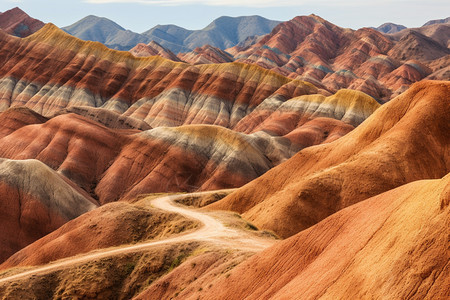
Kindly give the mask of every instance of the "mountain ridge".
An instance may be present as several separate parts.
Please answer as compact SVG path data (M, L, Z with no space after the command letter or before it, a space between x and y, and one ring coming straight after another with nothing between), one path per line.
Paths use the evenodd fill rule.
M228 17L225 16L217 18L204 28L200 30L190 30L174 25L158 25L140 34L125 29L116 23L106 18L91 15L82 19L71 25L61 28L65 31L81 39L101 42L111 48L119 50L129 50L139 43L147 44L154 41L176 54L180 52L187 52L208 44L221 49L229 48L244 40L249 36L266 34L275 26L280 22L271 20L258 16Z

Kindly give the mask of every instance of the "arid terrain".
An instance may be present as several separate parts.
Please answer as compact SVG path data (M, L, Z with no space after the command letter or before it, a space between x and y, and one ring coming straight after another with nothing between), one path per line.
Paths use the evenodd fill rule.
M339 27L316 15L300 16L284 23L257 17L219 18L204 30L187 31L167 25L139 34L117 27L109 32L109 40L128 42L126 52L112 49L97 41L78 39L76 35L99 37L111 21L90 16L64 29L36 20L17 8L0 14L0 299L431 299L450 298L450 173L450 19L434 20L414 29L387 22L378 28L351 29ZM186 34L172 50L167 48L167 32ZM158 36L162 38L144 44L140 39Z

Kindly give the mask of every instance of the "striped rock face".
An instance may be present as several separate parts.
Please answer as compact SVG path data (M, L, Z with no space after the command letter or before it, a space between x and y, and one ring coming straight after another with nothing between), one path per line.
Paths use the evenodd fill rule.
M429 37L415 31L399 40L391 36L383 34L373 29L363 28L356 31L339 27L315 15L297 17L287 22L281 23L270 33L254 44L243 47L238 46L225 50L234 56L235 61L256 64L265 68L273 70L291 78L296 78L310 82L333 93L343 88L348 88L362 91L381 101L387 101L405 91L411 84L429 76L434 79L445 80L449 77L441 73L440 69L448 65L439 63L439 67L432 67L435 61L450 54L450 50L446 44L442 44L441 40L448 35L448 27L440 33L428 32ZM415 60L414 65L410 62Z
M0 261L4 260L20 249L51 232L70 220L97 207L97 203L79 188L38 160L18 160L0 159L0 234L1 247L0 252Z
M225 63L232 62L234 61L234 57L225 51L215 47L209 45L205 45L195 49L191 52L185 53L179 53L177 57L183 61L194 65L199 64Z
M155 41L151 41L150 43L146 44L140 43L136 45L136 46L129 50L134 56L140 57L153 56L157 55L161 57L169 59L175 61L180 61L180 60L174 53L167 49L163 47Z
M284 237L293 235L317 223L337 211L378 194L416 180L443 178L450 170L450 154L448 146L450 139L450 131L448 119L450 112L450 83L443 81L423 81L414 85L406 92L381 107L353 131L335 142L304 149L291 158L225 198L211 205L211 209L232 210L241 213L257 226L271 230ZM281 218L286 222L278 222Z
M152 127L191 124L218 124L229 128L268 97L276 94L288 98L317 92L317 88L303 82L291 80L272 72L253 66L235 63L216 65L208 65L196 67L156 57L144 58L137 58L128 53L110 50L98 43L82 41L68 35L49 23L39 32L23 40L13 38L5 34L1 35L1 62L3 66L0 71L0 109L5 110L11 106L24 105L45 116L49 116L61 109L73 106L86 106L107 108L122 114L144 120ZM282 87L293 83L297 88L286 89Z
M242 186L287 159L305 147L333 141L349 132L380 106L374 99L360 92L352 91L341 91L335 95L326 97L318 94L324 92L308 83L290 79L268 70L240 63L214 64L195 66L175 62L158 57L137 58L129 53L111 50L98 43L81 41L48 24L39 32L25 39L19 39L1 33L0 104L1 110L5 110L0 116L4 120L0 129L0 156L12 159L38 159L76 183L102 204L121 199L131 199L142 193L205 190Z

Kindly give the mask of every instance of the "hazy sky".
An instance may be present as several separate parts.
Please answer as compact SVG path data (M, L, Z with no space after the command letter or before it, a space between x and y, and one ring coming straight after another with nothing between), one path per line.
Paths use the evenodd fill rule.
M334 1L314 0L152 0L0 0L0 11L2 12L17 6L33 17L46 22L51 22L60 27L69 25L90 14L109 18L125 28L137 32L143 32L158 24L175 24L190 29L201 29L220 16L234 16L259 15L271 19L285 21L299 15L308 15L313 13L341 27L358 28L370 26L376 27L386 22L392 22L410 27L417 27L429 20L450 17L450 0L379 0L375 1L355 0Z

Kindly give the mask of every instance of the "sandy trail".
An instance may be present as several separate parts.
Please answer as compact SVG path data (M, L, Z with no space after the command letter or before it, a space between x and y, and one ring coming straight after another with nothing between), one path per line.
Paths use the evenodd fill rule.
M180 214L184 216L198 221L204 225L197 230L190 233L178 235L174 237L162 240L146 242L128 246L120 246L120 248L101 250L96 250L90 253L78 255L75 257L62 259L43 266L39 266L29 270L13 275L8 276L0 279L0 284L11 283L9 282L35 275L40 275L74 266L75 265L112 256L140 251L159 245L192 241L207 241L222 245L226 247L247 251L258 252L274 244L276 241L272 239L258 237L243 230L225 227L223 223L204 212L200 211L196 209L192 209L175 204L174 200L188 196L195 196L204 194L213 193L214 191L178 195L166 196L150 200L148 204L156 208L166 211Z

